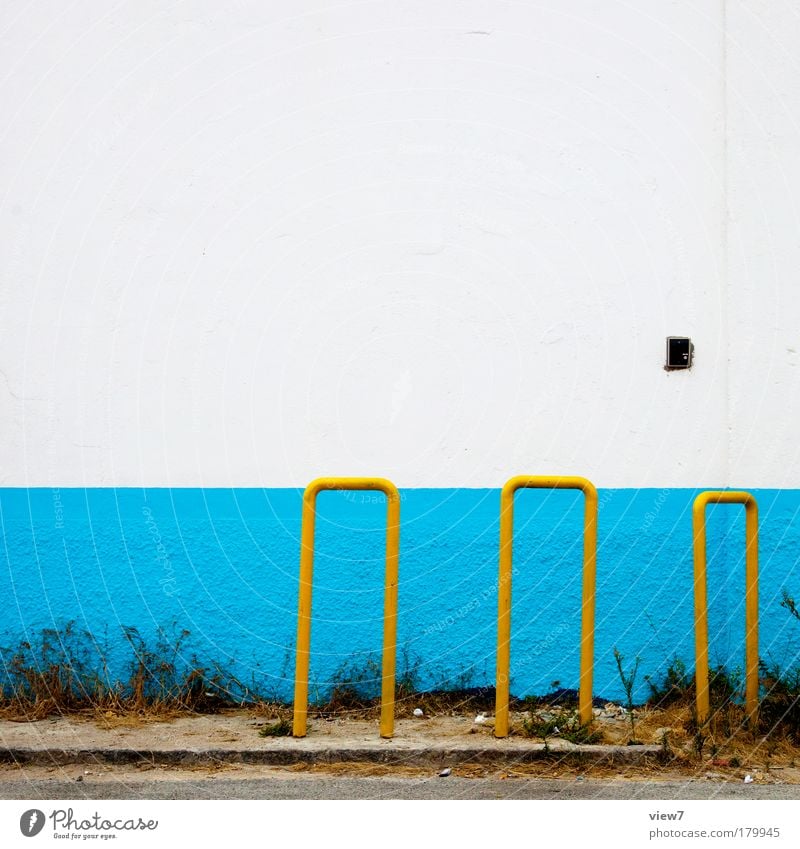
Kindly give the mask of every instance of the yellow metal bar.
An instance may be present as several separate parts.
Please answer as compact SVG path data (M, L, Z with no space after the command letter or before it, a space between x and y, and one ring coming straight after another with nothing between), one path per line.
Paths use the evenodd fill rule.
M387 499L386 565L385 576L380 735L385 738L393 737L394 716L397 607L399 553L400 496L394 484L383 478L336 477L316 479L307 486L303 498L300 573L293 724L293 737L305 737L307 728L308 688L316 500L320 491L335 490L343 491L372 490L383 492Z
M513 513L515 492L520 488L577 489L584 493L584 556L581 618L582 622L579 697L579 717L582 724L588 724L592 718L592 690L596 565L598 501L597 489L586 478L574 476L516 476L507 481L501 493L500 541L498 601L498 634L496 688L495 737L507 737L509 726L509 685L510 663L512 557L513 547Z
M694 588L695 618L696 686L697 722L702 725L708 720L710 710L709 685L707 589L706 532L705 512L708 503L741 504L745 506L746 514L745 538L746 550L745 573L746 665L745 705L748 722L754 726L757 719L758 701L758 510L755 498L749 492L735 491L706 491L696 497L693 507Z

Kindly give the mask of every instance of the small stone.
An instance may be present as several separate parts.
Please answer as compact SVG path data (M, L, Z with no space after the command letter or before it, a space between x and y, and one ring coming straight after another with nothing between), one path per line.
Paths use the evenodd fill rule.
M84 776L82 775L78 775L75 780L79 782L81 782L84 780Z
M451 768L446 768L439 772L439 777L447 777L452 774L451 773Z
M743 780L745 784L753 783L754 779L753 778L750 774L746 774Z
M415 708L412 714L416 717L420 717L424 716L424 711L420 708Z

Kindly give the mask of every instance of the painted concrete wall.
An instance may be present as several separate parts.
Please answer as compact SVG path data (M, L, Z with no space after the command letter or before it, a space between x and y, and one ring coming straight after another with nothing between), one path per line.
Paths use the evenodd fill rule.
M800 414L798 375L800 304L797 287L797 270L800 265L800 215L798 206L800 163L796 154L800 140L800 116L797 105L800 94L800 63L794 50L800 31L796 5L785 0L753 2L728 2L727 95L727 169L728 221L727 244L729 332L729 464L731 481L756 481L766 486L797 487L799 450L795 424Z
M0 502L6 551L3 585L15 602L0 614L3 639L73 619L93 631L133 624L150 630L175 620L192 631L207 656L230 657L278 683L293 648L300 488L319 474L382 474L404 492L400 640L419 657L428 683L475 667L476 680L492 673L497 489L512 473L582 473L605 493L598 609L598 687L618 696L611 650L615 644L654 674L676 653L691 659L689 503L697 487L735 486L762 490L764 648L791 662L798 650L779 591L797 587L796 368L800 304L793 290L797 255L797 66L792 49L800 26L789 3L711 2L368 2L347 6L310 2L84 4L76 9L44 1L3 10L0 98L8 118L0 146L2 270L0 356ZM528 495L532 519L521 539L512 671L520 691L574 682L579 512L567 495ZM324 552L313 643L320 682L351 656L377 650L380 626L371 608L380 556L380 506L343 500L320 532ZM740 652L741 516L731 511L714 520L716 654L733 665ZM663 372L664 336L691 335L697 362L689 373ZM362 595L355 575L374 581Z
M5 567L0 573L0 595L4 600L0 647L24 637L36 644L42 629L71 620L109 647L111 666L124 675L122 627L134 627L152 643L159 627L191 631L184 658L196 651L205 663L218 662L261 689L290 699L296 615L301 492L297 490L104 489L0 490ZM493 683L495 660L499 491L478 489L413 489L402 491L401 580L399 591L399 669L414 668L420 686ZM601 490L596 637L596 692L610 698L622 695L612 655L615 646L630 660L640 655L639 697L648 695L644 673L659 678L675 655L692 665L693 629L690 505L697 492L683 489L643 490ZM525 492L517 496L512 654L512 692L545 692L556 679L565 687L577 686L580 618L582 508L579 494ZM385 502L372 495L329 493L320 496L312 637L312 692L324 692L343 667L362 668L380 656ZM798 583L800 572L794 565L800 533L793 519L799 502L793 492L758 490L762 513L761 655L784 666L798 660L800 631L780 605L780 587ZM744 620L743 517L718 507L709 511L709 595L712 662L740 667Z

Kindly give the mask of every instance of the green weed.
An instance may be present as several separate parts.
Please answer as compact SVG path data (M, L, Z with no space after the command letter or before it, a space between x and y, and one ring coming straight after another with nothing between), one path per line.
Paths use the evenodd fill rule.
M153 641L149 641L134 627L123 627L123 638L129 651L127 678L121 680L112 676L109 666L108 636L101 641L69 622L60 629L43 629L38 644L23 640L15 647L0 648L0 712L7 716L30 719L79 711L124 712L128 713L213 712L225 707L263 701L255 689L245 687L218 662L201 663L189 647L190 632L175 628L159 629Z
M627 672L623 669L624 657L615 646L613 652L621 682L626 695L626 706L631 727L631 733L629 745L638 745L635 734L635 720L633 698L633 692L635 687L635 683L640 663L640 657L636 657L632 668Z
M522 722L522 731L525 736L533 738L541 738L546 745L549 739L556 736L575 744L595 744L601 742L603 738L602 732L593 729L590 724L581 724L577 709L564 707L555 707L548 709L535 711L531 710Z
M268 737L291 736L292 732L292 723L286 719L281 719L276 722L262 727L258 732L260 737L268 738Z

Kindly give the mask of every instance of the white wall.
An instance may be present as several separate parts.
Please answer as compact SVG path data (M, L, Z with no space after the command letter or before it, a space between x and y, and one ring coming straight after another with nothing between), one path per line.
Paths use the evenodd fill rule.
M403 486L496 486L517 472L583 473L602 486L791 485L796 438L782 410L800 403L791 393L797 357L793 277L799 247L792 191L800 180L794 149L800 72L796 66L797 19L789 4L728 2L729 44L720 0L485 2L151 2L62 4L4 3L0 47L2 250L0 401L4 426L0 480L6 485L302 485L317 474L384 474ZM688 374L662 371L665 335L692 335L697 364ZM767 463L752 436L756 428L772 442ZM732 226L726 254L725 216L730 201ZM750 348L740 350L732 335L744 331Z
M800 155L800 8L788 0L735 0L728 8L728 120L729 218L728 241L730 302L730 366L731 400L730 476L733 482L756 480L766 486L793 487L800 486L798 424L800 413Z

